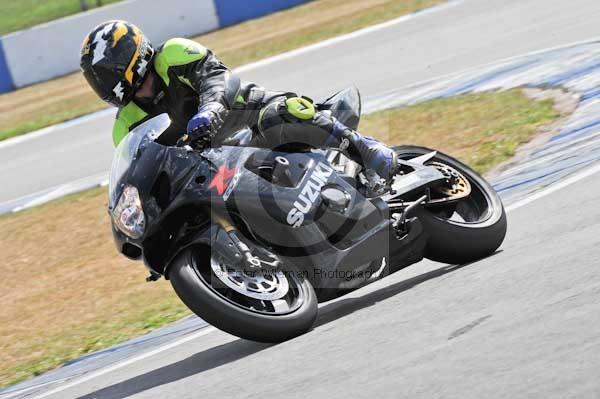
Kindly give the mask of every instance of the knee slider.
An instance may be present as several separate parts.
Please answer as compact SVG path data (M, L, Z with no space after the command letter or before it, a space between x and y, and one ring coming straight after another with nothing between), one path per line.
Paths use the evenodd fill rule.
M300 120L309 120L313 119L316 113L316 108L313 102L309 99L305 97L293 97L286 99L285 104L287 112L294 117Z

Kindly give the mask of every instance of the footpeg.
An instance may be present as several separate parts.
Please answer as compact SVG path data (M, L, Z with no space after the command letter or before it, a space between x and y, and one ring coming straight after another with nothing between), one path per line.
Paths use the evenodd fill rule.
M400 214L398 218L396 218L392 225L398 236L403 236L407 234L409 229L406 221L408 216L414 209L423 204L427 201L429 195L424 195L418 199L404 209L404 211ZM395 216L399 214L395 214Z
M161 275L153 272L150 272L150 275L146 277L145 281L148 282L154 282L160 279L161 277Z

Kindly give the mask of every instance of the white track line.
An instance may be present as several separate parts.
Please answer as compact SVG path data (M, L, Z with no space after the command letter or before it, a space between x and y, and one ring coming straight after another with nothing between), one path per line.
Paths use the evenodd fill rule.
M57 124L43 128L39 130L4 140L0 141L0 149L12 146L53 133L55 131L89 122L109 115L116 114L117 110L114 108L110 108L85 115Z
M514 203L506 207L506 211L510 212L522 207L562 189L590 176L600 172L600 163L597 163L592 166L577 173L559 182L552 184L546 188L534 193L528 197Z
M34 399L41 399L60 392L101 376L120 369L163 352L218 330L214 327L210 326L204 328L198 332L138 356L117 364L98 370L72 382L58 387L34 397ZM506 212L511 212L573 184L581 180L600 172L600 163L596 163L591 167L535 193L529 197L512 204L506 208Z
M215 327L210 326L202 329L196 333L190 335L171 343L127 360L99 370L86 375L85 376L70 383L68 383L34 397L34 399L41 399L81 384L98 377L117 370L145 359L183 344L201 337L217 330Z
M445 3L427 8L417 12L401 16L397 18L361 29L345 34L321 41L317 43L286 52L255 62L241 66L232 71L239 73L248 71L263 67L277 62L295 57L316 50L320 49L345 41L351 40L357 37L373 33L408 21L422 16L442 11L458 5L464 2L464 0L451 0Z

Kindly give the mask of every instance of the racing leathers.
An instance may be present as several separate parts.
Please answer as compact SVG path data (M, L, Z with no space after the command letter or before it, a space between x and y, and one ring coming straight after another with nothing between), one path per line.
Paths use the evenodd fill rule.
M217 130L210 137L211 145L227 144L228 135L248 126L253 130L252 146L281 149L296 145L302 145L317 148L338 148L351 158L388 181L393 175L396 161L394 152L376 140L362 136L338 121L328 113L319 111L310 99L290 93L268 91L252 83L240 81L210 50L191 40L176 38L168 41L159 48L150 67L155 77L153 85L153 98L142 100L135 98L119 110L113 131L113 140L116 146L129 131L145 121L166 112L172 120L171 126L156 140L162 144L175 145L188 130L190 120L195 117L204 120L203 112L211 111L219 122Z

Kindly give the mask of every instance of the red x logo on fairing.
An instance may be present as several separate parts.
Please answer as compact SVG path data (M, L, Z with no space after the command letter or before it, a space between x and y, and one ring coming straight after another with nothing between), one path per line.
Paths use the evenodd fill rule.
M235 174L237 168L228 169L226 165L222 165L218 170L216 174L213 178L208 188L216 187L217 193L222 196L226 190L231 180Z

